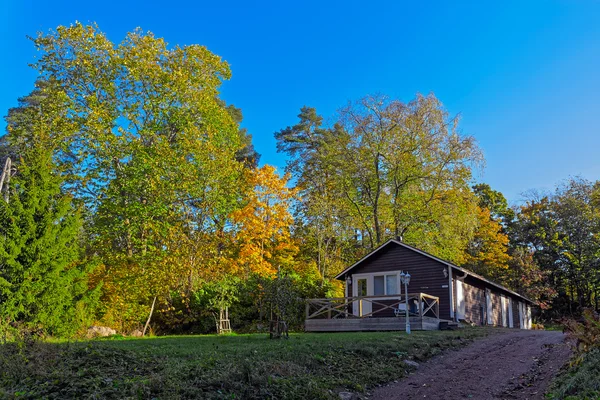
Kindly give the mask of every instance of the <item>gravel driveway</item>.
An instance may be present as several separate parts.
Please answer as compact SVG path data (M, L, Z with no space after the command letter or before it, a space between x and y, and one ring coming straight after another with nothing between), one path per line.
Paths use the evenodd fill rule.
M565 342L565 337L561 332L551 331L516 330L505 334L492 335L487 338L476 341L467 347L438 356L424 363L412 374L396 383L375 389L371 400L418 399L442 399L446 400L465 399L517 399L522 400L543 399L549 383L563 365L568 361L570 354L569 346Z

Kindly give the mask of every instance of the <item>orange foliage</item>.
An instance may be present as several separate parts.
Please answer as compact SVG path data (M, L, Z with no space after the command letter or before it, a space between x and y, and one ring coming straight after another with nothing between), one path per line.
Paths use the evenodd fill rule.
M474 237L468 245L465 257L465 266L477 273L492 279L498 279L503 275L503 271L507 271L510 258L508 251L509 238L503 231L499 222L492 218L489 209L478 207L478 225Z
M289 228L293 223L293 218L289 211L290 205L296 194L296 190L286 187L289 176L279 177L274 167L268 165L248 172L249 190L246 196L247 202L244 207L232 213L231 217L235 228L235 236L234 240L240 250L234 262L240 275L247 276L252 273L264 276L273 276L279 267L289 266L298 250L297 246L292 241Z

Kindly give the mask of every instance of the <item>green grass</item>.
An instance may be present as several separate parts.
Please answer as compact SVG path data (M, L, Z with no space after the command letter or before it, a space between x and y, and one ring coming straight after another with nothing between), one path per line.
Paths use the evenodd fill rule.
M348 390L362 393L371 385L388 382L406 374L407 367L402 360L410 359L420 362L448 348L463 346L476 338L500 331L481 328L467 328L459 331L414 332L409 336L400 332L292 334L288 340L269 340L265 335L185 336L75 342L39 342L24 344L8 343L0 346L0 398L116 398L162 399L185 398L224 399L335 399L339 391Z
M589 352L585 355L580 364L574 366L570 368L558 377L553 384L549 393L546 397L550 399L579 400L595 400L600 399L600 349Z

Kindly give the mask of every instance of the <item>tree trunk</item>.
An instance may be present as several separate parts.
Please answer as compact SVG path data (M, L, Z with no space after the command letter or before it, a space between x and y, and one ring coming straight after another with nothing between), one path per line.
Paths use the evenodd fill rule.
M156 297L157 299L156 295L153 300L150 312L147 320L142 333L142 336L145 336L145 334L149 325L151 318L155 307Z

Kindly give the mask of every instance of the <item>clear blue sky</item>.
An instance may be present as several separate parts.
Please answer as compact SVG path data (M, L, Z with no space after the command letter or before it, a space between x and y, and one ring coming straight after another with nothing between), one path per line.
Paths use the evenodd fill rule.
M171 44L203 44L230 63L234 77L223 87L223 99L242 108L245 118L244 124L253 135L256 148L262 155L261 162L284 167L285 157L276 153L273 132L295 123L300 106L314 106L323 116L331 116L341 106L366 94L383 93L408 101L417 93L434 92L452 114L462 113L462 132L476 137L485 154L487 167L478 177L504 193L513 202L519 201L521 193L529 189L549 189L570 176L580 175L589 179L600 180L600 2L589 0L491 2L353 1L243 2L191 1L185 6L182 2L78 1L69 2L0 0L1 73L0 108L2 115L33 87L35 73L26 65L34 60L35 50L25 36L74 22L96 22L112 41L119 42L127 32L139 26L164 38Z

